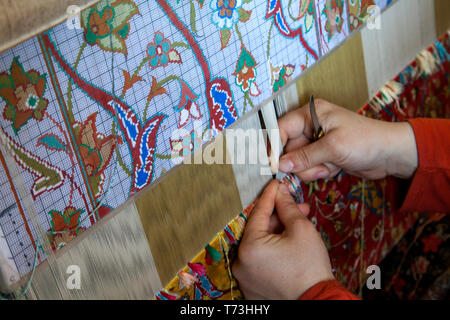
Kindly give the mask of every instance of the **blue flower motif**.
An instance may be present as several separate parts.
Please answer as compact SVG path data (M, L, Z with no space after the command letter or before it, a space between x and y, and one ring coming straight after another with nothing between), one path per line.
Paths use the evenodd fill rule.
M164 35L160 32L156 32L154 37L154 41L150 43L147 48L147 55L149 59L149 66L156 69L159 65L164 67L168 65L168 63L181 63L181 56L176 50L172 48L171 42L169 40L165 39Z
M220 30L227 29L232 29L233 25L237 23L239 19L239 14L238 10L242 7L242 0L211 0L210 6L213 11L212 21Z

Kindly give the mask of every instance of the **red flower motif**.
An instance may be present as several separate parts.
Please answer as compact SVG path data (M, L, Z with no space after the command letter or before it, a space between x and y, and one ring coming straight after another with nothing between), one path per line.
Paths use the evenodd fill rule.
M81 232L86 228L79 226L80 221L80 217L84 210L78 210L70 205L69 207L65 208L64 212L62 213L56 210L52 210L48 213L51 217L51 227L49 231L48 236L50 242L53 250L56 250L64 246L74 238Z
M424 243L424 248L423 252L426 253L430 251L435 253L438 252L438 249L443 240L437 237L436 234L432 234L426 238L422 239L423 245Z
M0 96L7 104L3 112L3 117L7 120L11 121L13 126L14 132L17 134L21 127L27 123L31 117L40 122L43 117L48 104L48 100L44 98L44 94L46 87L46 75L40 75L37 71L33 70L26 72L18 57L14 58L10 68L10 73L0 73Z
M102 173L109 163L116 145L116 138L112 135L106 137L101 133L98 132L96 126L96 119L97 113L92 113L84 123L80 124L80 128L76 133L77 142L79 146L82 159L86 168L88 176L99 175Z
M181 93L179 105L174 109L179 112L178 123L179 128L183 127L187 125L190 118L197 120L201 119L202 115L200 111L199 107L196 101L198 100L199 96L193 92L193 91L185 82L181 80L180 82L181 88Z

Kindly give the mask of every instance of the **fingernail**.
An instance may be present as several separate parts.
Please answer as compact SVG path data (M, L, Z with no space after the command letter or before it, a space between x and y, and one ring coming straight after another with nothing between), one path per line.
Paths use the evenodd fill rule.
M294 167L294 166L293 162L288 159L280 159L279 165L279 169L283 172L288 173L292 171Z
M309 207L303 204L302 204L298 206L300 210L302 213L303 214L306 216L309 214Z
M290 194L288 187L283 183L281 183L280 182L279 187L278 189L280 193L286 194Z
M322 171L321 171L317 174L317 178L319 179L323 179L327 177L328 177L329 173L328 171L324 170Z

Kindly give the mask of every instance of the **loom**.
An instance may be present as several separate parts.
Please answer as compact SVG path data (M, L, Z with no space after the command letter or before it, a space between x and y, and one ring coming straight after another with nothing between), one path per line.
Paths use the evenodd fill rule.
M0 0L0 125L0 290L2 297L36 299L148 299L173 295L160 293L181 271L189 273L186 263L198 255L210 241L221 249L221 231L232 220L231 230L237 230L235 217L252 203L271 178L268 156L259 163L191 164L183 163L183 156L201 154L207 147L243 158L258 151L249 141L240 146L227 140L227 130L273 128L279 118L290 110L307 103L311 94L356 111L377 97L378 92L419 54L447 32L450 25L450 3L445 0L362 0L235 1L241 5L229 20L220 20L213 1L67 0ZM81 275L81 287L74 289L68 285L71 266L77 266ZM171 131L186 127L188 134L171 141ZM372 190L372 181L358 181L362 186L361 197ZM362 260L355 279L348 280L352 287L363 277ZM191 73L183 64L198 63ZM248 79L244 70L257 73ZM200 121L200 130L194 127L194 120ZM335 14L344 21L331 21ZM310 189L320 192L321 188L312 185Z

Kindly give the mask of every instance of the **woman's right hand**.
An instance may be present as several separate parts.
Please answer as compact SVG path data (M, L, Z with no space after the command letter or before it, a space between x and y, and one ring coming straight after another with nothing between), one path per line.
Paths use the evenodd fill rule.
M370 179L380 179L390 175L405 179L412 177L418 166L418 160L417 149L413 129L407 122L395 123L381 121L368 118L320 99L316 99L315 104L319 122L325 132L325 136L316 142L312 143L313 127L308 105L293 111L278 120L281 138L286 152L280 159L280 170L287 173L294 173L301 179L307 181L333 177L343 170L350 174Z

